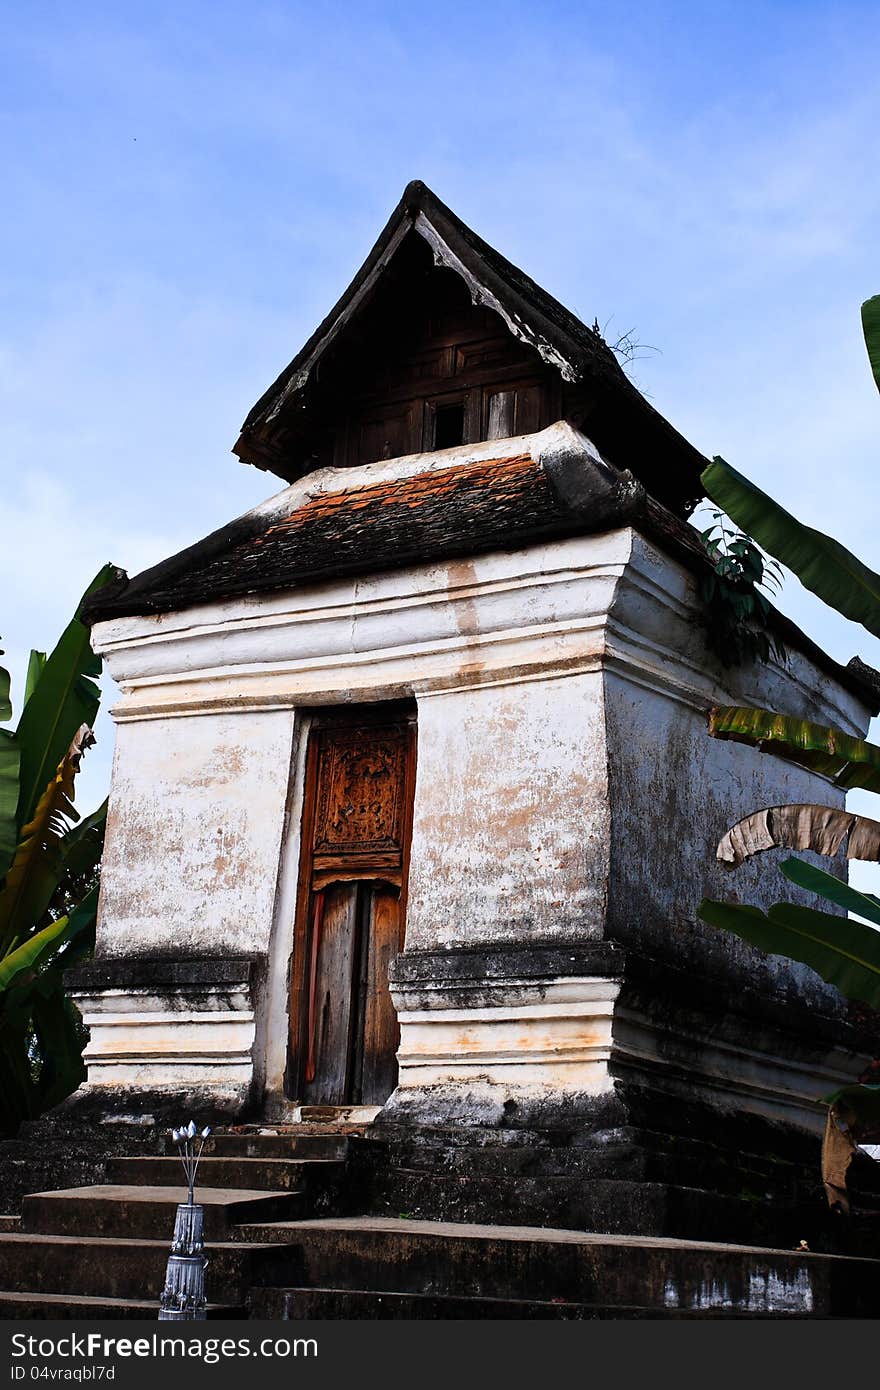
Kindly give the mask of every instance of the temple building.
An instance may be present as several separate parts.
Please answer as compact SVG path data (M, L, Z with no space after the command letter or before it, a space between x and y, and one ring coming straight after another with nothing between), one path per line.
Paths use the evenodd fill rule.
M838 665L786 619L772 615L787 659L726 667L714 653L699 584L709 561L688 517L701 497L702 456L638 393L606 342L472 232L421 183L411 183L349 289L245 419L234 453L284 484L268 501L157 566L93 597L87 611L94 645L118 686L117 733L95 961L79 971L75 996L91 1035L83 1100L100 1113L196 1114L213 1123L282 1126L323 1119L360 1127L354 1182L366 1208L388 1201L427 1216L724 1240L778 1236L787 1210L793 1238L816 1189L822 1095L855 1076L871 1053L863 1018L807 968L760 953L696 920L703 895L764 904L799 892L773 871L773 853L725 876L714 848L732 822L766 804L844 800L820 775L707 735L707 711L715 704L767 705L863 736L878 700L860 672Z

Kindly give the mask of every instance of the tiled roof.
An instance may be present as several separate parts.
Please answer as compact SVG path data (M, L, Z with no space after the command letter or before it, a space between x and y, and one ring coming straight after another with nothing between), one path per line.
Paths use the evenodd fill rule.
M221 533L186 552L186 562L168 571L169 562L132 580L120 595L99 601L90 610L90 620L106 614L168 611L225 597L270 591L349 573L365 573L436 559L525 544L542 536L588 529L558 495L545 470L526 453L510 457L474 462L313 496L287 514L263 519L260 526L229 527L225 545Z
M88 623L133 615L172 612L223 599L275 592L355 574L365 574L529 545L553 537L600 532L632 524L696 573L704 572L709 560L695 530L645 493L632 477L606 464L589 440L561 421L545 431L509 442L510 452L491 458L488 444L477 446L477 455L452 449L449 460L406 459L362 469L349 486L321 490L317 474L312 488L301 483L178 554L139 575L97 591L84 605L81 616ZM774 612L772 622L785 644L800 648L872 709L877 708L876 672L839 666L782 615Z

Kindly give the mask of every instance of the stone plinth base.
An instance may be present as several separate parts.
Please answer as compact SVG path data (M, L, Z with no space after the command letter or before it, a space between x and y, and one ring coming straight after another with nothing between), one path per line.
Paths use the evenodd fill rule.
M70 973L71 993L91 1034L84 1056L88 1069L87 1092L109 1112L126 1113L146 1093L167 1097L185 1108L209 1109L214 1117L238 1114L251 1099L255 1029L254 976L260 963L250 958L144 959L132 958L96 960Z
M392 994L401 1026L399 1085L380 1115L379 1124L481 1126L573 1130L592 1126L597 1100L617 1094L623 1082L654 1095L657 1120L671 1100L700 1104L720 1116L754 1115L819 1136L824 1126L823 1096L854 1079L876 1053L880 1039L852 1020L819 1012L802 1001L750 991L744 978L714 977L697 969L680 969L609 942L401 953L391 967Z
M588 945L403 953L392 966L392 988L401 1023L400 1082L359 1149L369 1200L378 1210L401 1210L433 1219L507 1222L633 1234L791 1245L807 1240L812 1249L844 1248L857 1226L828 1214L820 1177L820 1149L825 1110L820 1097L855 1076L877 1047L865 1026L780 998L772 998L692 970L678 970L607 942ZM854 1186L865 1185L864 1204L880 1210L880 1168L866 1159L854 1169Z

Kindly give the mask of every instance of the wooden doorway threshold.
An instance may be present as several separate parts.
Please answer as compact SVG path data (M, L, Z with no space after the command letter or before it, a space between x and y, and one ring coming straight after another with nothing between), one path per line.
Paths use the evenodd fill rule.
M325 1123L329 1125L344 1124L371 1124L383 1107L379 1105L301 1105L294 1108L292 1116L293 1123Z

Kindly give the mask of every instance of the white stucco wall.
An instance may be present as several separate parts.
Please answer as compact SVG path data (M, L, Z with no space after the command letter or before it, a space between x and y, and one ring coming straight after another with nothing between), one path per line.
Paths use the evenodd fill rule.
M113 713L119 726L99 933L101 956L264 953L270 964L255 1010L255 1075L270 1095L280 1094L286 1060L286 1010L298 857L302 759L309 709L332 703L414 696L418 703L418 752L407 935L410 949L599 934L603 926L609 848L601 661L604 617L631 546L623 530L443 565L433 565L155 617L99 623L93 637L122 693ZM136 1074L141 1034L128 1064L112 1049L100 1066L106 1085ZM163 1077L154 1056L150 1075ZM168 1085L181 1074L168 1066Z
M122 723L118 729L111 800L104 857L97 948L100 957L255 953L267 950L273 915L283 821L289 781L293 712L267 712L202 714L188 719L172 717Z
M498 685L476 686L423 696L419 701L417 778L407 921L407 944L411 949L551 940L572 935L601 935L604 926L610 823L606 773L602 676L598 670L569 676L525 677Z

